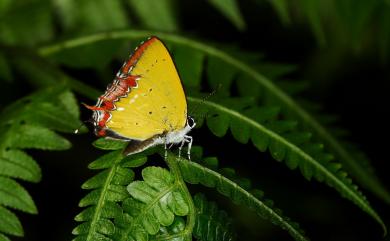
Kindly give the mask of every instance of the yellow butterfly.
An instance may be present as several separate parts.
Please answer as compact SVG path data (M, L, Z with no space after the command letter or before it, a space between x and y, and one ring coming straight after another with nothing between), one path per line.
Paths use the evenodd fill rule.
M98 98L97 104L93 106L85 106L93 111L93 121L95 134L100 137L122 140L130 142L124 153L128 155L140 152L155 145L164 144L166 150L168 144L180 144L179 155L184 144L188 142L188 157L190 157L190 151L193 140L191 136L187 135L196 124L193 118L187 115L187 104L181 81L170 54L164 44L156 37L151 37L141 44L123 65L117 74L112 84L108 86L106 92Z

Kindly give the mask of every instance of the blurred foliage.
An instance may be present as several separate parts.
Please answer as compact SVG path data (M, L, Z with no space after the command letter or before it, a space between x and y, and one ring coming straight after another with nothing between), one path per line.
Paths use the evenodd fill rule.
M325 114L321 106L303 98L308 92L311 79L302 81L303 77L315 78L317 82L327 78L338 65L352 56L363 58L370 56L386 66L390 53L390 0L345 0L341 1L309 0L212 0L196 1L160 0L26 0L22 1L0 0L0 79L5 91L0 98L2 102L0 154L0 240L10 240L6 235L23 236L24 231L14 209L30 213L38 213L33 200L18 180L37 182L42 178L40 168L27 149L62 150L70 148L70 142L53 131L69 133L79 124L79 111L71 89L81 100L96 98L112 77L118 62L128 56L128 51L149 35L156 34L165 41L172 53L187 93L190 110L196 115L199 127L205 122L210 131L202 127L203 137L208 138L210 133L227 140L232 135L231 148L250 142L260 152L269 151L271 160L282 161L291 169L299 169L304 177L326 183L371 216L386 230L382 220L355 182L388 204L390 200L389 192L374 171L375 161L372 166L364 152L346 140L346 130L337 126L337 116ZM180 237L186 240L193 227L195 238L205 241L209 234L216 240L230 240L234 238L235 217L228 218L229 229L221 225L228 216L202 194L194 196L193 202L171 202L178 207L191 206L187 212L164 213L164 208L159 209L159 213L146 213L146 208L138 203L145 195L125 191L127 185L146 185L153 175L169 177L172 166L167 169L147 167L143 169L143 181L136 181L136 168L146 163L140 162L130 166L131 161L120 157L106 158L103 162L91 169L105 169L84 184L83 188L93 190L80 203L86 209L75 218L83 223L72 232L79 235L76 240L90 240L109 237L115 240L125 240L123 233L114 232L112 227L121 227L123 232L135 216L137 221L149 218L150 223L144 222L132 226L134 239ZM177 161L183 177L173 177L177 182L198 183L214 189L239 205L251 208L257 215L285 229L295 240L305 240L304 232L269 201L263 198L262 191L252 188L249 179L238 178L235 169L242 170L238 165L233 169L220 169L216 158L211 157L197 162ZM299 39L305 39L307 32L314 37L315 43L304 74L300 73L300 62L290 64L269 60L258 50L266 50L261 39L253 40L253 35L262 34L263 39L274 35L259 28L266 26L263 15L274 17L283 31L298 31ZM200 92L209 92L216 89L218 93L206 102ZM224 152L224 147L203 145L211 153ZM253 159L257 161L264 157L256 152L253 156L237 155L242 159ZM192 215L195 221L190 228L182 217ZM111 150L123 148L112 143L109 147L102 144L99 148ZM293 219L302 218L303 227L309 225L302 214ZM75 151L69 150L75 161L80 159ZM249 35L251 46L244 45ZM292 52L299 61L300 53ZM296 188L286 180L288 188ZM321 231L331 232L332 226ZM258 181L263 177L250 177Z

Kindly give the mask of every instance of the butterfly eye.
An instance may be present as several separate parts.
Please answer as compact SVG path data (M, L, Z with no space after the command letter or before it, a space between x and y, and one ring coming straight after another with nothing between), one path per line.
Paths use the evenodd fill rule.
M189 116L188 116L187 120L187 124L191 129L194 128L196 124L194 118L193 118Z

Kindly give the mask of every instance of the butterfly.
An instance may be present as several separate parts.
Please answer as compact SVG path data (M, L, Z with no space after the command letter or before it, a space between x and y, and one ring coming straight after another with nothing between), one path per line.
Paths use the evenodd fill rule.
M184 143L188 144L188 156L189 160L193 138L187 134L196 126L194 119L187 114L187 103L181 80L171 56L168 50L161 40L153 36L136 48L134 52L123 65L112 82L107 88L104 94L99 97L95 106L84 105L89 109L93 111L92 120L96 136L130 142L124 152L127 155L138 153L157 145L164 144L167 151L168 145L179 144L179 157Z

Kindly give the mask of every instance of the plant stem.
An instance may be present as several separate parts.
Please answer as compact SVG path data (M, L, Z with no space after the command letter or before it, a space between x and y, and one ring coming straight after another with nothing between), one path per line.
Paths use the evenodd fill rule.
M195 224L195 207L193 202L192 197L185 183L181 174L181 172L177 162L178 162L179 157L178 157L171 153L168 153L168 157L165 159L168 166L175 178L175 180L183 191L187 202L189 206L189 213L187 219L187 224L184 233L185 231L186 241L188 237L192 237L192 231ZM189 160L184 160L187 161Z

